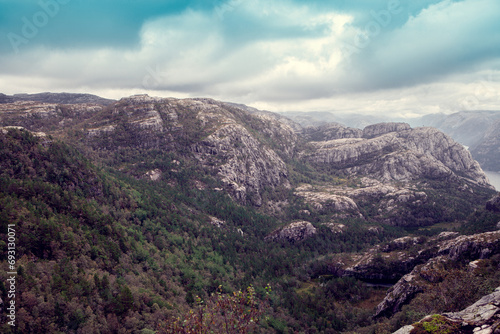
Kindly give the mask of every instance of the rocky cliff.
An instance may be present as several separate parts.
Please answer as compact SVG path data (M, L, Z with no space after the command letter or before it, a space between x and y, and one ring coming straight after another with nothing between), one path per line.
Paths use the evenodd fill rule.
M317 232L316 228L309 222L305 221L301 221L297 222L294 222L275 231L265 238L266 240L277 241L281 241L285 240L291 242L296 242L304 240L316 234Z
M397 123L382 123L367 127L363 132L363 138L336 139L327 141L310 142L311 150L304 153L304 159L318 165L327 165L342 170L347 174L363 176L368 175L382 181L412 181L420 178L439 179L463 179L484 186L488 186L488 181L479 165L465 148L438 130L431 128L423 128L411 129L407 124Z

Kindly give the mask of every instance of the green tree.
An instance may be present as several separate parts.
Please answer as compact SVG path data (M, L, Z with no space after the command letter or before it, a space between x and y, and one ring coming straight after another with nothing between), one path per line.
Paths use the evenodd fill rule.
M259 322L265 311L264 303L260 303L256 297L255 290L251 285L244 292L238 291L231 294L222 294L220 286L217 293L213 294L206 302L197 297L197 306L184 316L175 318L168 321L160 326L159 333L164 334L198 334L215 333L238 334L255 333ZM271 292L269 285L266 289L267 293Z

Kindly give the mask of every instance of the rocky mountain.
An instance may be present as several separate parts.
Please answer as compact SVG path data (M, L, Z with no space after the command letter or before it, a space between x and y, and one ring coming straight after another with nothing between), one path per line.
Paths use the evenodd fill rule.
M381 123L366 127L360 137L335 139L328 141L314 142L310 144L313 148L306 158L311 163L322 165L326 164L355 175L371 175L378 180L385 181L393 180L406 181L422 178L439 178L443 179L456 177L460 174L481 185L486 186L488 182L478 163L474 161L466 149L438 130L431 128L423 128L411 129L408 124L400 123Z
M34 101L43 103L62 104L94 104L107 105L111 104L116 101L109 99L104 98L94 95L90 94L68 93L54 93L44 92L46 93L30 94L15 94L11 96L6 95L0 93L0 103L12 103L18 101Z
M409 118L404 121L408 123L413 127L432 127L440 130L452 138L459 143L468 147L474 157L485 170L496 171L500 157L500 154L497 149L499 147L498 130L500 123L500 111L476 110L478 111L462 111L451 114L431 114L416 118ZM375 117L367 115L344 115L333 112L282 112L281 115L288 117L303 126L308 131L313 133L317 131L315 129L323 127L332 127L332 124L336 124L342 128L349 127L362 128L375 123L391 121L380 117Z
M498 149L500 142L499 132L500 120L500 111L462 111L450 115L434 114L425 116L417 120L413 120L411 124L423 124L437 128L449 135L457 141L469 148L473 156L485 170L497 171L500 160L500 153Z
M302 198L315 214L333 214L339 217L357 217L391 225L428 225L436 222L437 218L425 213L429 207L439 205L428 194L433 182L446 182L456 188L458 197L468 200L475 198L474 188L491 189L482 170L463 147L438 130L430 128L412 128L406 123L380 123L360 129L347 128L337 124L303 129L294 122L272 113L254 110L250 112L234 105L207 99L163 99L143 95L124 98L108 107L97 104L80 104L66 105L30 102L18 102L2 105L0 124L22 126L33 131L44 131L68 138L69 129L74 130L72 140L92 155L101 157L107 163L120 165L120 169L140 178L156 169L155 176L170 171L157 167L147 170L143 163L137 165L137 157L116 161L117 155L130 154L146 155L155 150L167 152L182 165L195 163L222 182L223 187L235 200L279 213L287 206L289 194ZM306 168L313 168L316 174L333 172L338 178L329 182L311 186L298 184L294 189L291 184L291 166L297 163ZM359 185L355 188L345 187L345 183L355 181ZM367 207L374 204L376 209L367 214Z
M485 134L496 121L500 120L500 112L496 111L461 111L449 115L441 114L434 114L426 115L420 118L410 121L414 125L429 126L437 128L446 133L460 143L474 149L483 139Z
M355 114L350 113L346 114L340 112L332 111L315 112L287 111L285 112L280 112L279 114L292 120L305 128L322 126L334 123L342 124L344 126L355 128L363 128L372 124L384 122L389 122L392 120L387 118L378 116Z

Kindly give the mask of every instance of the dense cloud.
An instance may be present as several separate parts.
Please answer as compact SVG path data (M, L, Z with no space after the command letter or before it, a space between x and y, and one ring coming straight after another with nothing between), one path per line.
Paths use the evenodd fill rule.
M0 35L3 40L0 47L0 90L6 93L48 91L82 91L114 96L144 92L164 96L205 96L245 103L273 110L324 109L364 112L392 111L400 115L473 108L498 109L500 57L500 3L495 0L431 1L412 2L395 0L331 1L293 1L235 0L215 2L197 1L120 1L44 0L30 4L8 0L0 3Z

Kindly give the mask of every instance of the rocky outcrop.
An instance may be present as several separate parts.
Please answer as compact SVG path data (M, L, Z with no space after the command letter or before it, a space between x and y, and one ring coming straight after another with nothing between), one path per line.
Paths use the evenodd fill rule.
M242 115L231 113L240 111L223 109L214 102L207 107L203 106L196 117L205 125L205 130L208 135L202 140L194 143L191 147L196 156L202 163L207 165L215 159L224 162L219 165L217 175L226 185L235 198L243 202L248 201L257 206L263 205L261 194L265 188L275 189L280 188L289 189L288 172L286 165L282 159L271 146L260 140L241 121ZM296 139L294 131L286 125L272 118L261 116L252 117L254 121L261 122L262 130L270 140L279 145L284 156L292 156Z
M479 334L497 333L500 328L500 286L491 294L485 296L475 303L460 312L448 313L442 314L447 318L455 322L460 323L462 327L472 327L474 333Z
M335 194L333 194L326 189L322 188L314 187L310 185L303 185L295 188L295 194L304 199L306 203L310 204L313 208L319 212L330 212L347 217L349 216L358 217L362 217L358 207L354 200L346 196Z
M263 145L246 130L242 125L234 124L228 124L218 129L204 140L194 145L194 150L198 155L202 161L210 158L210 155L215 155L228 161L219 167L218 175L221 179L229 188L236 198L242 201L250 199L253 204L258 206L262 206L261 190L266 187L275 188L281 186L287 188L291 188L287 178L288 173L284 162L273 150Z
M406 123L379 123L377 124L369 125L363 129L362 134L362 138L373 138L385 134L392 132L397 132L406 130L410 130L410 125Z
M301 221L297 222L294 222L278 230L273 232L264 239L274 241L281 241L298 242L306 239L316 234L317 232L316 228L309 222L305 221Z
M434 245L429 245L425 247L418 252L419 256L428 256L429 260L424 264L416 266L410 273L405 275L388 291L386 296L382 302L377 306L375 316L389 316L401 309L401 306L409 302L416 294L432 287L431 283L436 283L442 280L445 270L443 264L449 261L457 262L458 260L472 262L479 259L484 259L500 253L500 231L479 234L467 236L459 236L449 240L439 241L439 237L436 239L438 243Z
M151 170L145 173L144 177L147 179L149 179L152 181L157 181L161 178L162 174L162 171L159 169L153 169L155 170Z
M357 187L350 187L342 185L337 186L301 185L295 189L294 194L303 198L310 208L320 213L333 213L338 217L365 218L376 222L395 226L428 225L435 220L425 215L427 211L423 208L429 203L428 194L410 185L390 183L385 183L365 177L359 180ZM370 213L365 217L361 211L362 206Z
M52 133L59 130L71 127L103 111L104 107L102 105L90 104L85 104L63 105L35 102L18 101L13 103L4 104L0 104L0 126L21 126L31 131Z
M343 224L337 223L330 222L323 224L323 225L329 228L332 233L337 234L342 234L347 230L347 226Z
M393 240L385 246L381 248L382 253L383 252L391 252L397 250L404 250L423 242L423 238L405 236L407 237L403 237L396 239Z
M345 127L337 123L329 123L331 124L324 125L317 127L309 127L304 129L304 133L310 140L315 141L327 141L339 139L352 138L358 138L362 137L363 131L359 129Z
M466 236L459 236L453 239L441 242L438 246L437 255L445 255L453 261L466 259L470 261L477 259L489 258L491 255L500 253L500 231L495 231L493 232L489 232Z
M470 306L459 312L447 313L439 315L428 316L417 323L403 327L392 334L412 334L417 327L422 327L427 324L440 323L442 331L448 333L463 333L486 334L495 334L500 332L500 286L492 293L485 296Z

